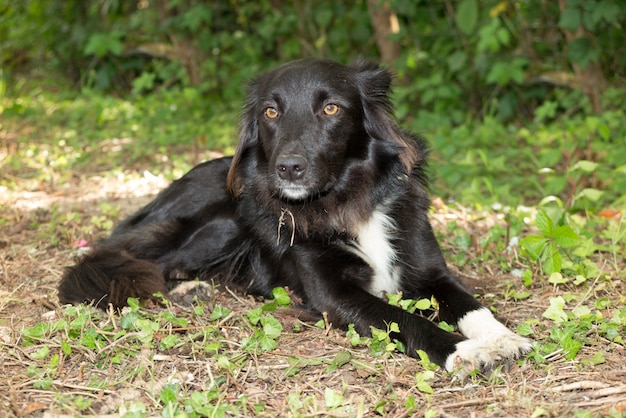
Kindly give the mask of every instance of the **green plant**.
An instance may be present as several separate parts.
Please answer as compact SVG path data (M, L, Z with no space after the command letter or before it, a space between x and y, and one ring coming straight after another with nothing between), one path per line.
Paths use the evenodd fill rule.
M568 256L567 251L579 244L580 238L573 229L569 225L565 224L565 214L560 211L552 211L552 215L555 219L548 215L546 210L542 209L537 213L536 220L536 225L541 235L528 235L520 241L520 245L530 260L534 262L539 262L542 271L554 278L560 273L563 263L563 258L562 253Z
M284 288L277 288L273 290L273 299L260 307L250 310L247 314L247 318L253 326L260 326L256 330L254 337L244 339L243 344L244 349L255 352L259 349L267 351L275 349L277 344L276 341L280 336L283 330L281 323L275 318L270 313L275 311L279 306L285 306L291 303L290 297Z

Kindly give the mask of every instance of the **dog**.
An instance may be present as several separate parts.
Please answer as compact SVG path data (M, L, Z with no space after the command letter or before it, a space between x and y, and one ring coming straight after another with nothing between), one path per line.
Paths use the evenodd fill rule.
M481 305L448 270L429 222L428 212L430 205L426 173L427 146L422 138L401 129L395 120L390 99L391 74L379 65L362 60L346 66L326 59L305 59L284 64L250 82L239 128L240 135L235 155L202 163L165 189L149 204L117 225L108 237L96 245L92 253L67 270L58 287L60 303L92 303L101 308L125 306L128 297L151 299L156 292L164 294L182 280L214 281L256 295L268 296L275 287L285 286L302 300L304 307L323 314L337 327L352 324L361 335L371 335L371 326L381 329L395 322L401 331L391 336L403 343L409 356L416 357L419 349L448 371L465 374L475 369L486 371L500 364L508 364L531 350L530 341L509 330ZM405 298L436 298L439 318L457 326L461 334L444 331L431 321L387 303L385 294L401 292Z

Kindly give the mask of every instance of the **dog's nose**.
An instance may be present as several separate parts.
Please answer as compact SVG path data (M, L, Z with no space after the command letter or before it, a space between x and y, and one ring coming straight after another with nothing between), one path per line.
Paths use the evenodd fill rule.
M276 169L280 178L290 181L294 181L303 177L304 173L308 166L308 161L303 156L295 154L288 155L284 155L277 158L276 165Z

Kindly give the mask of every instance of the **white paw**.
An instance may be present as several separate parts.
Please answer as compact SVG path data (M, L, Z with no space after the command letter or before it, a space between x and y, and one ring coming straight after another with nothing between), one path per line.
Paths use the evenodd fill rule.
M494 318L489 309L484 308L467 313L458 323L459 331L469 339L456 344L456 350L447 358L445 366L448 371L456 371L461 378L474 370L478 370L482 372L487 372L499 365L507 366L513 361L532 350L531 341L512 332Z
M447 371L452 372L456 372L459 377L465 377L474 370L478 370L482 372L487 372L500 365L508 366L512 362L532 350L531 341L512 332L508 331L508 334L503 334L496 338L483 340L469 339L456 344L456 350L447 358L445 366Z
M207 282L195 280L197 281L185 281L178 285L168 293L168 297L174 302L184 305L191 305L196 297L202 300L210 300L213 293L213 287Z

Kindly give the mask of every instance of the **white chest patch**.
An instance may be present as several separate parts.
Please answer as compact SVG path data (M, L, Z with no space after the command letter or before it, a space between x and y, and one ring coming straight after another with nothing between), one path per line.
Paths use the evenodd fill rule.
M399 290L401 270L398 265L396 252L391 243L392 236L395 230L395 226L393 221L390 217L380 210L376 210L367 223L365 223L359 228L355 242L353 247L356 253L364 259L374 269L374 277L368 289L368 292L381 298L385 292L390 293L394 293Z

